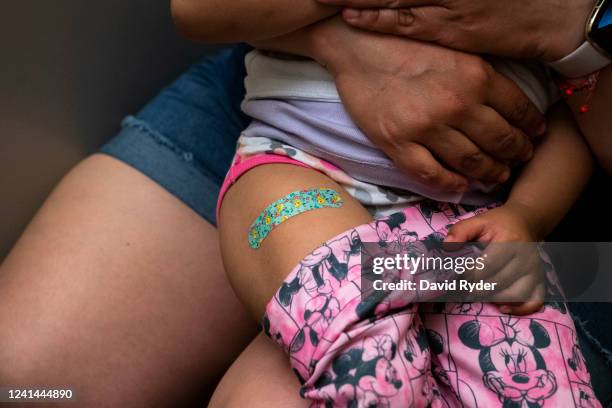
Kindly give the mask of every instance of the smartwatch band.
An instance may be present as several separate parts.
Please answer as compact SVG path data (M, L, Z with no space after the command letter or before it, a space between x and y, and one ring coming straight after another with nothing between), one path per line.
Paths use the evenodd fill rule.
M565 77L572 78L581 77L602 69L612 62L612 60L603 54L598 50L589 42L585 41L580 47L565 57L555 62L549 63L550 66Z

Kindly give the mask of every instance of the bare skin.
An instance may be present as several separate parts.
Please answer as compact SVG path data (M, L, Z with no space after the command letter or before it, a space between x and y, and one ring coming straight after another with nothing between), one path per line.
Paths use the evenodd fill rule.
M493 2L485 0L318 0L321 4L350 7L344 10L343 15L347 22L360 28L414 38L419 40L436 42L444 46L481 54L488 54L518 58L540 59L546 61L555 61L575 50L584 40L584 24L595 3L590 0L541 0L536 2L528 0L517 0L510 2Z
M311 405L307 400L301 399L296 391L300 385L296 377L292 372L286 357L272 341L260 333L246 349L227 372L223 378L209 404L209 408L245 408L243 407L305 408Z
M233 287L257 322L263 314L267 300L271 298L293 267L309 252L328 239L350 228L371 221L371 216L361 205L332 180L320 173L292 165L275 164L257 167L245 174L228 192L223 202L219 227L221 240L230 244L221 247L225 265ZM215 392L209 406L213 408L270 407L307 407L309 403L301 399L298 393L299 383L293 373L283 352L261 333L242 354L226 374ZM345 203L342 208L334 209L327 208L308 212L287 221L275 229L256 252L249 247L246 236L250 222L271 202L291 192L307 188L331 188L339 192ZM309 234L298 233L308 228ZM316 220L317 228L309 228ZM267 188L261 188L264 180ZM248 256L235 256L240 253Z
M218 251L216 230L177 199L139 172L107 156L95 155L76 167L57 187L0 268L0 382L3 386L62 385L71 387L78 395L78 407L156 407L181 406L204 401L219 377L256 333L256 326L247 316L227 284ZM222 338L224 348L215 347Z
M291 165L275 164L257 167L245 174L228 192L223 201L219 226L221 240L227 244L221 246L225 267L235 292L249 310L256 321L260 320L268 300L272 297L287 275L304 256L328 239L353 227L371 221L371 216L362 206L337 184L326 176L315 171ZM287 356L261 333L243 353L226 374L215 392L209 407L237 408L242 407L272 407L276 408L309 406L308 402L301 399L298 394L299 384L288 363ZM341 208L327 208L308 212L287 221L276 228L262 244L259 250L250 249L246 237L249 225L266 206L277 199L294 191L309 188L331 188L339 192L345 203ZM318 228L311 228L315 221ZM299 233L308 230L307 234Z
M266 303L274 294L288 274L307 254L332 237L358 225L370 222L372 218L368 212L340 186L322 173L292 165L272 164L257 167L242 176L226 195L221 208L219 228L223 261L231 284L238 297L252 314L255 320L259 321L264 312ZM258 250L254 250L248 245L247 234L251 223L269 204L292 192L311 188L332 188L340 194L345 204L340 208L326 208L304 213L281 224L265 239ZM317 228L311 228L315 222Z
M598 160L602 168L612 177L612 120L609 114L609 107L612 106L612 64L600 72L598 83L591 100L589 104L589 111L584 114L579 113L581 107L587 98L584 92L566 99L568 103L572 108L575 118L584 134L587 141Z

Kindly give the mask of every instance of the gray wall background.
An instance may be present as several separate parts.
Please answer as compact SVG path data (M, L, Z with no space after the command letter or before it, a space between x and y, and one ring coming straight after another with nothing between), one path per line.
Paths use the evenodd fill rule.
M135 112L164 86L210 49L181 39L172 26L168 0L112 0L98 1L60 0L4 1L0 2L0 257L1 261L51 189L70 168L116 132L123 116Z

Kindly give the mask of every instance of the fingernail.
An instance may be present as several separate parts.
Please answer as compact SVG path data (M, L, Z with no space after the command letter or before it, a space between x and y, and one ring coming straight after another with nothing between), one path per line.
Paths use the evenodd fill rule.
M511 309L510 307L506 305L503 305L499 307L499 311L502 313L506 314L510 314L511 313Z
M458 182L457 182L455 190L459 193L464 193L468 191L469 189L469 182L465 181L460 181Z
M399 23L402 25L411 25L414 20L415 19L413 14L411 13L410 9L401 9L399 12Z
M361 13L361 11L357 9L346 9L343 11L343 15L345 19L350 20L358 19L360 17Z
M500 183L504 183L509 180L509 179L511 175L511 170L508 168L506 168L500 175L498 179L499 184Z

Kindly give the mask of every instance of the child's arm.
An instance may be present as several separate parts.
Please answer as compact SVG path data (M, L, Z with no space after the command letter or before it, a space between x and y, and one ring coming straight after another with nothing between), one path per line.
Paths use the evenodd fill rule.
M580 128L591 148L595 156L599 159L599 163L608 174L612 177L612 115L610 115L610 106L612 106L612 65L610 65L600 72L599 79L591 99L588 105L589 109L587 113L580 113L580 108L586 101L588 92L583 92L570 96L566 96L566 100L572 109L575 118Z
M537 147L534 158L526 165L513 187L508 200L503 206L476 217L459 223L452 228L447 238L449 242L538 242L548 235L568 212L587 183L592 171L592 157L567 109L558 104L550 114L549 131L542 143ZM508 256L502 268L495 272L495 281L507 288L503 294L515 299L534 299L542 297L544 288L540 277L532 272L540 263L538 254L513 260ZM541 307L541 301L533 301L517 305L506 304L502 311L517 314L530 314ZM506 258L506 254L499 257Z
M171 6L174 21L178 29L185 35L195 40L217 43L232 42L249 42L267 39L283 35L307 26L337 13L339 9L335 7L322 5L313 0L236 0L232 1L222 0L172 0Z
M509 198L506 204L512 206L524 217L527 224L531 226L532 233L535 240L542 240L557 226L569 211L580 195L587 184L593 170L593 162L591 154L568 110L559 104L551 113L549 134L542 144L538 148L532 161L527 164L513 187Z
M495 230L488 238L499 240L515 241L528 237L533 241L539 241L549 234L568 212L581 193L591 175L593 164L591 154L567 110L558 104L550 114L548 134L537 148L533 159L525 166L513 187L505 206L512 211L528 229L514 238L500 230ZM449 235L452 239L474 238L474 231L456 226ZM471 236L467 237L468 232Z

